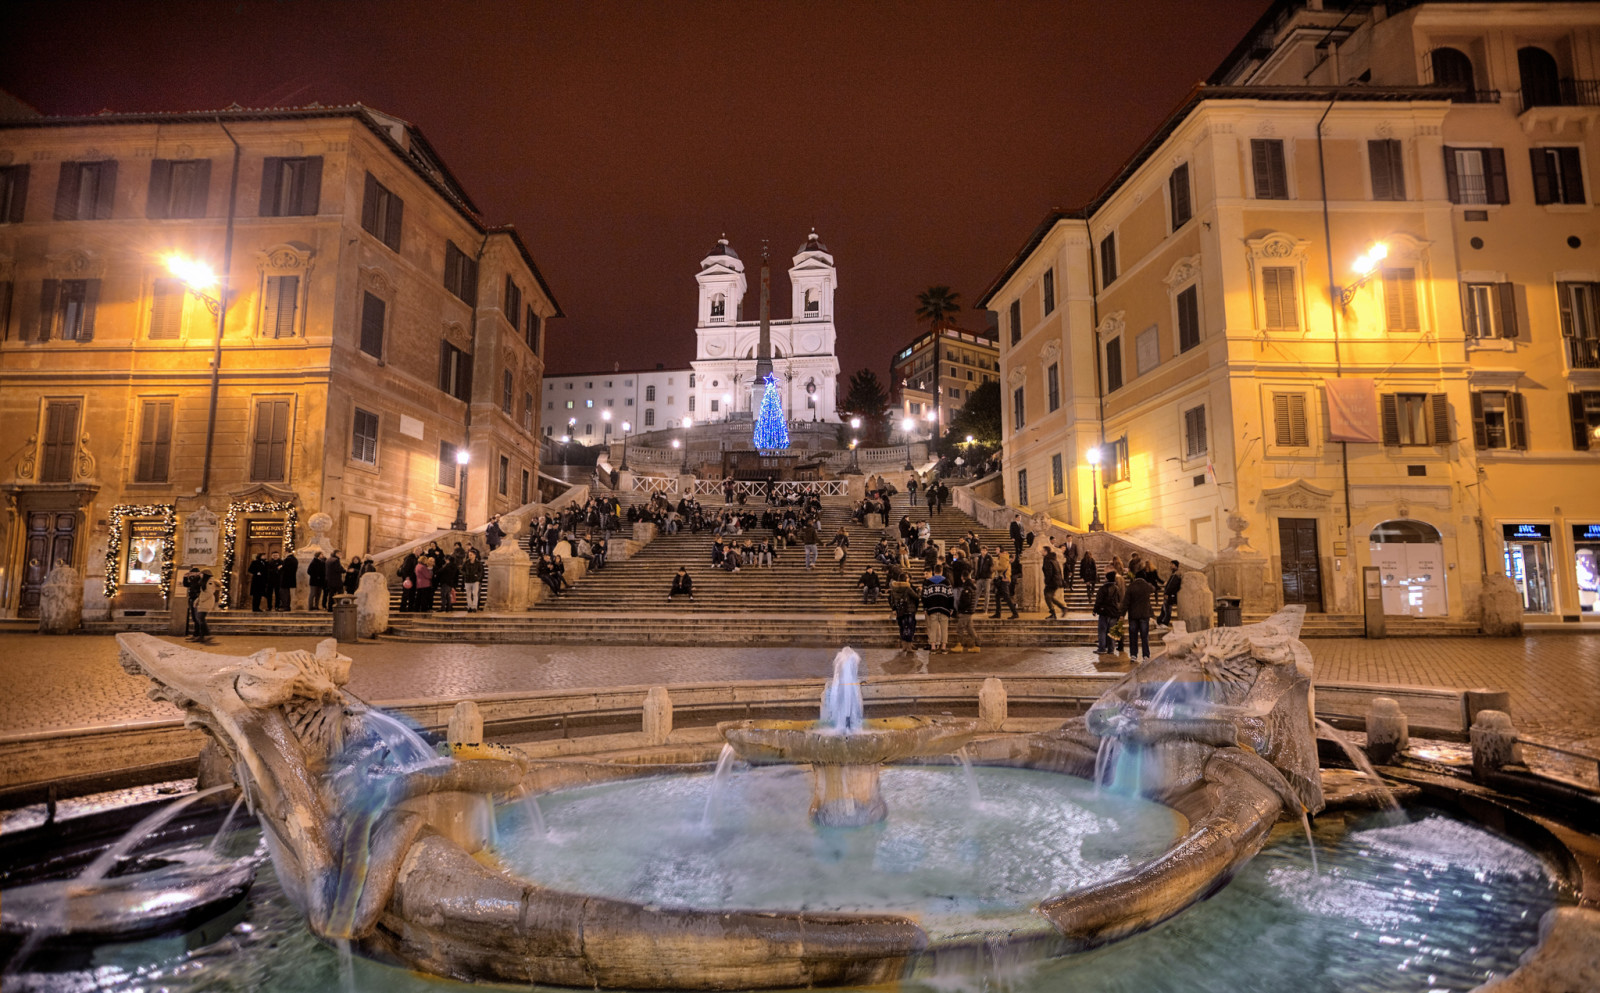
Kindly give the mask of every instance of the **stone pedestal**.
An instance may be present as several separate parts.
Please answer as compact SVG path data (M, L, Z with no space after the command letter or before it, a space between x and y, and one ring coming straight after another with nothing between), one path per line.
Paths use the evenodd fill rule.
M643 704L642 719L642 730L648 742L653 745L665 744L672 732L673 724L673 709L669 693L665 687L655 686L648 691Z
M1486 577L1480 595L1481 630L1484 635L1495 637L1521 637L1523 633L1523 610L1521 598L1513 581L1502 574L1496 573Z
M1192 570L1184 571L1175 614L1176 618L1184 622L1189 632L1205 630L1213 626L1215 614L1215 597L1205 573Z
M483 722L480 710L474 701L460 701L455 707L448 723L447 740L450 745L478 745L483 743Z
M1470 730L1474 777L1481 780L1489 774L1509 765L1521 764L1523 760L1521 746L1516 742L1517 732L1509 715L1501 711L1485 710L1478 714Z
M811 817L814 823L829 827L857 827L881 822L886 819L887 809L879 788L881 765L874 763L861 765L814 764L812 768L813 786Z
M1043 611L1044 605L1042 564L1044 544L1042 538L1036 538L1034 545L1024 548L1021 557L1021 580L1020 589L1014 593L1018 609L1022 611Z
M866 494L866 476L857 473L842 477L846 480L846 495L852 505L864 499Z
M1409 735L1408 720L1395 699L1384 697L1375 697L1371 702L1366 719L1367 744L1366 751L1369 758L1374 764L1388 764L1398 754L1404 751L1409 745Z
M306 544L297 546L294 553L298 566L295 588L291 597L292 610L305 611L310 601L309 566L319 551L326 559L334 551L326 534L333 527L333 520L329 514L319 511L307 519L306 526L311 532L312 537ZM384 628L387 629L387 607L385 607Z
M487 563L488 596L487 609L493 612L521 612L530 604L530 575L531 559L518 540L518 534L524 525L519 519L502 518L501 526L506 532L505 539L497 549L488 556Z
M618 470L615 490L619 496L633 492L633 483L636 473L631 470Z
M355 597L357 612L357 638L374 638L388 630L390 617L390 592L385 575L375 571L361 576Z
M1265 558L1252 554L1242 555L1225 551L1206 569L1211 579L1214 596L1231 596L1240 598L1243 613L1269 613L1277 607L1267 579L1268 564Z
M39 632L46 634L64 634L76 632L83 623L84 589L77 570L63 563L56 565L49 573L40 591L39 618Z
M1000 731L1008 716L1008 696L1001 679L991 676L984 680L978 696L980 728L987 731Z

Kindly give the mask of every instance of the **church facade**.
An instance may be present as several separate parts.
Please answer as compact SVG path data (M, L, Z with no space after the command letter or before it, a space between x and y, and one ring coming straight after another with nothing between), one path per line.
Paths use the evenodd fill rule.
M699 422L749 418L760 406L763 390L755 380L760 321L744 319L741 305L748 289L744 263L724 237L700 263L696 349L690 393L691 415ZM772 367L780 388L784 411L789 420L837 422L838 375L833 299L838 280L833 257L813 230L793 257L789 273L792 305L790 318L769 321Z

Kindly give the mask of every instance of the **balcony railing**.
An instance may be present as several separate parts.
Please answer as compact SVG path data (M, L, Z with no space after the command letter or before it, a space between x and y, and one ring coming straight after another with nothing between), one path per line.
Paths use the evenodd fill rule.
M1600 106L1600 80L1590 79L1560 79L1554 88L1547 85L1538 87L1524 86L1521 96L1522 111L1539 107L1566 106L1582 106L1591 107Z
M1600 338L1568 337L1567 342L1569 369L1600 369Z

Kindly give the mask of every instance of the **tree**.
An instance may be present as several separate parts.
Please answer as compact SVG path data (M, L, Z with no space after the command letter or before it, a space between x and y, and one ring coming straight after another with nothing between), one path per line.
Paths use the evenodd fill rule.
M783 413L776 377L770 373L764 378L765 386L760 410L755 422L752 441L755 448L765 451L787 450L789 446L789 437Z
M964 447L968 435L974 438L973 455L999 448L1002 441L1001 393L998 381L990 380L973 389L963 408L953 415L950 428L942 440L940 447L945 453L965 453Z
M943 284L929 287L926 291L917 294L918 306L915 313L919 320L927 322L932 330L952 326L954 315L960 312L962 308L959 299L960 294Z
M887 417L888 395L874 371L869 368L863 368L851 375L847 392L840 401L839 412L842 420L847 424L851 417L860 417L862 421L861 438L863 443L883 443L888 433Z

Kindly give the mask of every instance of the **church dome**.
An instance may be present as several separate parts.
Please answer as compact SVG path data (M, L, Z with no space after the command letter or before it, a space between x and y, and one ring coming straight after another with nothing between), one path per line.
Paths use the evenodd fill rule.
M813 228L809 234L806 242L798 249L797 254L809 252L829 252L824 244L820 242L819 237Z
M717 243L711 251L706 254L708 258L713 257L724 256L739 259L740 257L736 251L729 244L725 236L719 239Z

